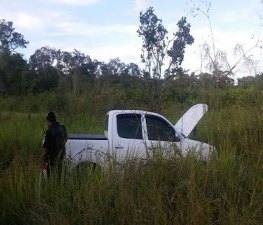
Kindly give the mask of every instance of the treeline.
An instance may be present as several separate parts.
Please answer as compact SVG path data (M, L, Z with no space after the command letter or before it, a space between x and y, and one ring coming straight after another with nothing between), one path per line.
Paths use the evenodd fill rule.
M132 76L141 77L141 71L137 65L132 63L128 64L123 63L118 59L112 59L108 64L95 60L93 60L88 56L76 50L73 52L66 52L46 47L42 47L33 54L27 62L20 53L12 53L9 51L2 51L0 54L0 68L1 90L2 94L9 95L25 95L31 93L39 93L56 89L61 88L67 91L73 91L81 92L84 87L95 84L95 80L101 76L112 75L119 75Z
M0 20L0 95L5 96L24 96L53 91L61 94L72 93L79 95L87 93L91 96L104 96L104 101L110 101L109 96L114 96L123 100L127 100L149 106L150 109L160 111L161 107L163 101L175 100L182 103L187 98L191 98L191 95L196 95L196 90L213 88L220 89L226 89L236 86L232 77L223 73L219 73L211 74L207 73L195 74L184 71L181 67L184 58L185 46L193 43L194 39L190 34L190 25L184 16L178 23L178 31L175 35L172 47L166 52L169 43L163 43L166 39L167 31L163 26L161 20L154 13L153 8L149 8L145 13L140 13L140 19L141 25L138 30L139 36L143 38L143 45L142 49L145 55L142 55L142 61L145 65L145 69L141 69L137 64L133 63L128 64L123 62L118 58L111 60L107 63L93 59L89 56L77 50L70 52L48 47L42 47L36 50L34 54L27 60L19 53L15 51L19 48L26 48L29 42L24 39L24 36L16 32L12 22L7 22L4 20ZM254 87L263 89L263 73L254 77L250 76L238 79L237 87ZM164 77L161 76L164 57L166 53L171 60L169 66L164 72Z
M127 64L123 62L118 58L111 60L107 63L96 60L92 60L90 56L84 54L79 51L67 52L47 47L43 47L35 51L30 57L29 61L26 61L21 54L8 51L0 51L0 89L2 95L26 95L32 93L39 93L52 90L68 91L73 91L80 94L88 88L90 89L97 88L101 85L101 82L108 82L109 86L116 84L121 81L126 80L141 83L142 88L147 83L153 83L157 82L157 78L152 78L136 64L132 63ZM167 82L172 83L174 88L184 88L191 87L202 88L213 87L222 89L234 86L234 80L228 76L214 76L208 73L202 73L197 75L193 73L189 74L185 72L181 72L171 79L162 79L159 81L160 85L167 85ZM254 77L250 76L238 79L237 86L246 87L252 86L259 87L263 87L263 73Z

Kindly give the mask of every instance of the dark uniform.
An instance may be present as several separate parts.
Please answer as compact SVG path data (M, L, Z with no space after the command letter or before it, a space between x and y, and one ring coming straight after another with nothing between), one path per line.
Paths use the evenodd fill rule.
M47 149L45 156L44 155L44 160L48 165L47 172L48 177L52 171L56 171L60 176L61 172L62 166L64 155L65 157L65 147L66 137L67 135L65 127L57 122L56 122L52 124L52 125L46 132L45 140L43 144L43 148Z

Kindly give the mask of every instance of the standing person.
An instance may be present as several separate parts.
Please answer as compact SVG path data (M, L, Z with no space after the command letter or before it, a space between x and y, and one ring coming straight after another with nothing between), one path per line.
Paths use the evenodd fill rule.
M46 132L45 139L42 148L41 161L41 165L42 171L46 170L48 178L53 172L57 173L60 177L62 168L63 161L65 154L65 145L67 138L67 134L66 130L64 126L59 124L56 120L56 116L54 112L49 112L46 118L47 120L47 125L48 129Z

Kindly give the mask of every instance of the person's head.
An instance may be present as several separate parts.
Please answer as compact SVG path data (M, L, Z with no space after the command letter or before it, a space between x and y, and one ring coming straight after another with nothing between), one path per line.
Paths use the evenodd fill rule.
M47 120L47 125L49 129L56 121L56 117L54 112L49 112L46 118Z

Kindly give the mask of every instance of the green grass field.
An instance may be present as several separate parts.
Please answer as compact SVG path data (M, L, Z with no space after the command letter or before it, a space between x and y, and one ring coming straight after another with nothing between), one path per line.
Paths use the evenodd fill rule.
M67 184L53 176L47 183L41 180L39 165L41 143L45 129L45 117L48 106L42 108L36 105L38 101L31 96L32 105L27 101L27 108L22 108L26 100L11 98L0 100L1 109L0 116L0 224L24 224L28 225L47 224L124 224L162 224L199 225L206 224L261 225L263 220L263 92L250 90L244 91L229 90L218 94L204 95L204 102L209 104L210 110L197 127L197 134L193 137L215 145L218 151L218 159L207 162L201 162L192 157L181 158L175 155L165 158L160 152L144 162L129 159L118 166L113 165L102 171L85 171L80 175L76 171L72 171ZM69 133L79 132L92 133L103 133L103 109L98 114L82 111L80 106L80 110L72 113L74 109L58 112L59 120L66 125ZM168 102L164 110L164 115L174 122L189 107L190 103L185 105ZM28 113L33 111L32 107L38 108L28 120Z

